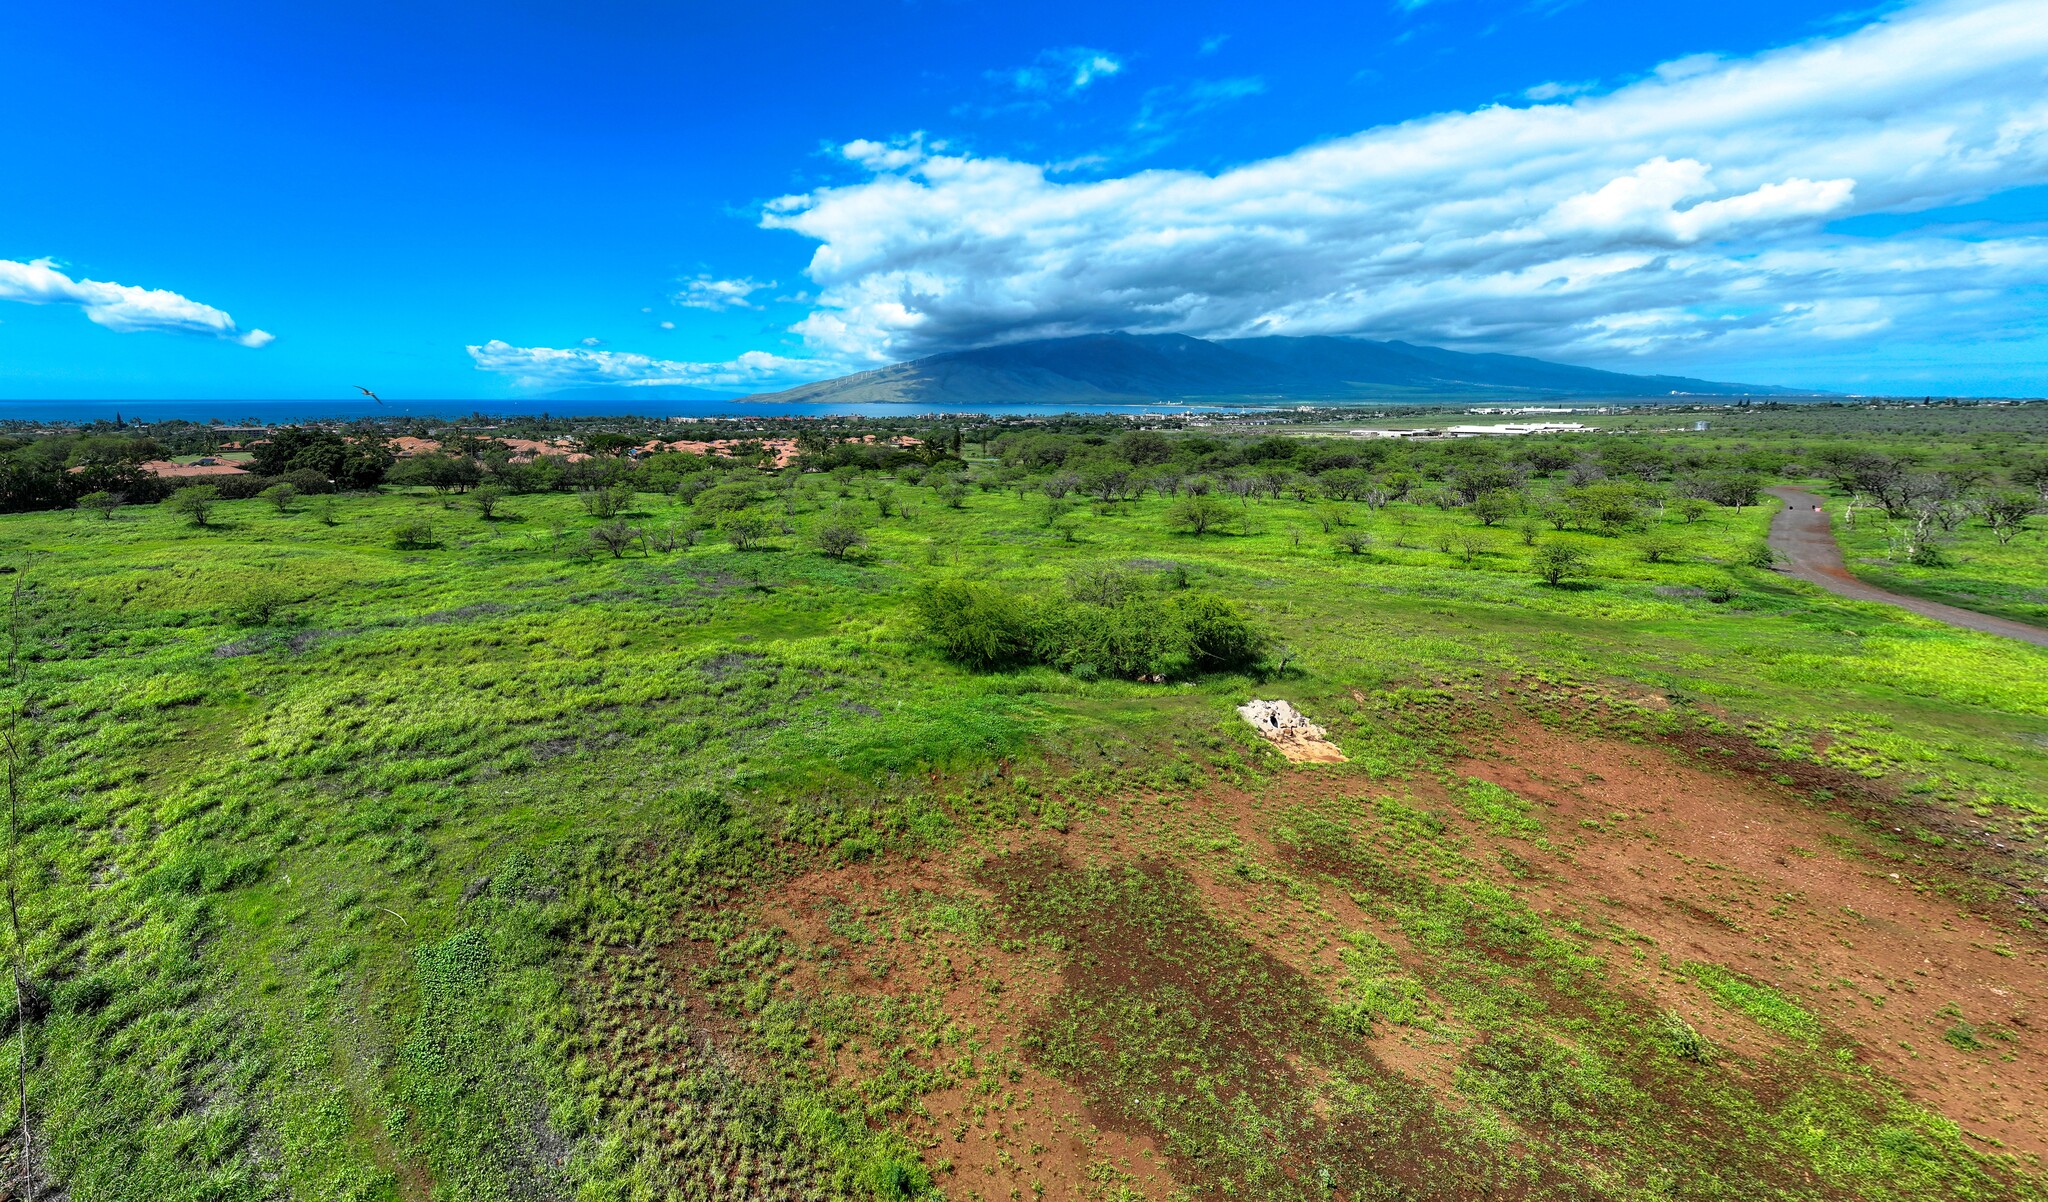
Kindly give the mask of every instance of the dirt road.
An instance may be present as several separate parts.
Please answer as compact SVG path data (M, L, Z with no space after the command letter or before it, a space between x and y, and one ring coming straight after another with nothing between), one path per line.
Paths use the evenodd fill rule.
M1806 490L1786 486L1765 490L1785 504L1774 516L1769 535L1770 546L1784 558L1782 570L1846 598L1890 604L1952 625L2048 646L2048 630L1943 604L1893 593L1859 580L1848 571L1832 530L1822 497Z

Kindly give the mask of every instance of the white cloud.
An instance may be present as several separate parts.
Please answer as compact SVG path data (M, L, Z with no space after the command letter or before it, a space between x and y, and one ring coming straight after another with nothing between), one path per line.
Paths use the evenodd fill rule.
M1533 101L1542 102L1567 98L1591 91L1597 86L1597 81L1564 82L1560 81L1548 81L1531 87L1522 92L1525 98Z
M791 383L838 374L845 369L836 362L785 357L762 351L747 351L731 360L720 362L690 362L659 359L636 353L573 348L518 347L496 339L466 348L478 369L508 375L523 388L590 384L736 386Z
M603 341L595 337L586 337L579 341L581 345L585 347L595 347L603 345Z
M666 331L675 329L675 324L673 321L665 320L659 323L659 328Z
M818 289L815 311L795 327L817 351L869 363L989 342L1118 328L1216 335L1350 333L1593 357L1711 346L1793 347L1907 329L1936 336L2008 328L2048 278L2048 244L2028 230L1981 226L1870 238L1828 233L1829 221L1862 213L1919 211L2048 181L2048 16L2040 0L1957 0L1901 8L1852 31L1741 59L1693 55L1616 90L1557 103L1446 113L1370 130L1215 174L1161 170L1068 183L1045 165L949 152L918 140L850 144L843 152L873 177L770 202L761 223L817 242L806 272Z
M749 278L719 279L707 274L702 274L693 279L684 281L682 289L671 298L674 303L684 307L718 311L737 308L756 309L761 307L748 300L752 293L776 287L775 282L760 283Z
M75 280L59 269L53 259L38 259L28 263L0 259L0 299L35 304L67 304L79 306L91 322L117 332L170 331L211 335L255 349L274 341L274 336L259 329L242 331L227 313L168 291L87 280Z
M930 153L942 152L945 148L944 142L936 142L927 148L924 131L917 131L907 137L881 142L864 139L856 139L841 146L838 153L847 160L874 173L897 171L921 162Z
M989 72L990 78L1007 84L1018 92L1035 95L1052 93L1070 96L1078 95L1099 80L1117 75L1123 70L1123 61L1111 52L1076 46L1042 51L1030 65L999 72Z
M1254 76L1209 80L1197 80L1154 88L1146 92L1131 127L1134 133L1143 134L1162 131L1209 110L1263 93L1266 86L1261 78ZM1158 149L1165 142L1157 141L1141 149L1144 153Z

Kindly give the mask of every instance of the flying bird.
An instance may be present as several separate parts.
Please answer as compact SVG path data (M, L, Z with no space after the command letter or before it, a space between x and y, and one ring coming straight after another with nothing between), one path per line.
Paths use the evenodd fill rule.
M356 386L358 390L381 406L383 403L375 393L368 389L361 386Z

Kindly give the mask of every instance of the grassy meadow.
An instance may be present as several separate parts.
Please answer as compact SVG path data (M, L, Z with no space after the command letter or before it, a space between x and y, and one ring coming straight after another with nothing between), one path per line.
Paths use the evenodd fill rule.
M421 487L217 504L201 526L164 504L0 516L10 620L23 1004L9 1018L1 1063L22 1059L30 1136L0 1152L21 1196L124 1200L1573 1198L2033 1199L2048 1196L2044 1018L2025 1007L2048 972L2039 904L2048 813L2048 651L1821 594L1757 560L1772 505L1653 506L1637 529L1607 534L1452 504L1219 493L1216 525L1192 534L1169 496L1048 498L983 444L964 458L989 486L912 484L890 472L791 473L734 505L762 519L753 546L737 550L681 491L631 491L606 519L568 492L512 493L486 519L468 493ZM978 671L943 656L917 618L918 589L945 580L1045 597L1102 568L1141 588L1221 597L1271 636L1258 665L1153 683L1030 664ZM2048 619L2041 536L1958 527L1945 567L1890 566L1883 519L1842 531L1851 565L1877 583L2037 623ZM1250 696L1286 698L1327 729L1347 764L1291 765L1233 714ZM1716 813L1786 834L1766 852L1707 839ZM1581 553L1555 585L1531 569L1545 545ZM860 532L844 558L817 549L828 524ZM644 533L613 551L591 533L617 521ZM20 1093L5 1090L0 1129L21 1131Z

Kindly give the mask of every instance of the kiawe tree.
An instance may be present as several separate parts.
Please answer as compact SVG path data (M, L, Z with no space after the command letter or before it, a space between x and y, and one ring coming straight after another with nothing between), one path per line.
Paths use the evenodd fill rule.
M187 518L193 525L203 527L208 525L213 510L221 498L220 489L211 485L186 486L173 493L164 504L170 512Z
M1554 586L1559 585L1571 576L1582 574L1587 562L1585 554L1578 548L1568 543L1550 542L1538 546L1532 559L1533 568L1545 583Z
M105 491L95 491L78 498L78 508L99 513L103 520L111 520L124 501L119 495Z
M1178 498L1168 510L1167 520L1172 527L1200 536L1228 521L1234 512L1233 507L1210 495L1203 494Z

